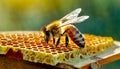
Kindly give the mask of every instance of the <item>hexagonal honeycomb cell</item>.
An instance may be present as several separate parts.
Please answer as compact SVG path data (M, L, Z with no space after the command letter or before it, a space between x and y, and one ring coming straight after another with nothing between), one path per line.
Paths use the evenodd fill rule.
M85 48L83 48L83 49L78 46L72 41L70 40L68 47L65 46L64 41L64 35L61 39L61 43L56 47L53 43L51 39L49 42L50 43L46 43L44 39L43 33L36 31L35 32L31 31L27 31L23 32L22 31L20 32L0 32L0 54L5 55L8 57L20 59L26 60L32 62L43 63L51 65L55 65L59 63L65 63L66 61L70 61L75 58L79 58L79 60L80 60L85 57L86 58L87 56L91 56L99 52L103 51L108 48L114 45L113 40L111 37L104 37L87 34L84 34L85 40Z

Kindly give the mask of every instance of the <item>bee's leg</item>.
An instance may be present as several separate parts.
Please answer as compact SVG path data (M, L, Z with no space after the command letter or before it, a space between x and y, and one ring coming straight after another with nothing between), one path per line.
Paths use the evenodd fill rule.
M46 40L47 44L50 39L50 31L46 31L46 35L45 42Z
M69 41L67 34L65 36L65 45L67 48Z
M53 32L51 32L51 35L53 40L53 44L55 44L55 40Z
M60 42L61 35L62 37L66 32L67 31L63 32L63 34L60 34L57 40L56 45L57 47Z
M53 36L53 44L55 44L55 38Z
M64 33L60 35L62 36L65 35L65 46L67 47L68 46L69 40L68 36L66 32L67 32L67 30L63 32Z
M47 35L45 40L48 44L49 38L49 37Z
M62 35L59 35L59 36L56 43L56 47L59 45L60 41L60 39Z

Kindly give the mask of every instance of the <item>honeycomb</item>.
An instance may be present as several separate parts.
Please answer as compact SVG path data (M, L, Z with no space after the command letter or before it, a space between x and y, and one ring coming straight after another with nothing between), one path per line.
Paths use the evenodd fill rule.
M85 48L83 48L83 49L78 46L70 40L68 47L66 47L64 43L64 39L62 37L61 39L61 43L56 47L52 42L52 40L49 41L49 43L46 43L43 36L43 33L36 31L28 31L22 32L24 31L18 32L18 31L16 32L0 32L0 54L12 58L20 59L30 61L30 62L41 63L52 65L54 66L55 65L59 63L64 63L68 61L72 61L72 59L77 58L80 60L84 58L86 58L104 50L112 46L113 46L113 39L110 37L104 37L87 34L84 34L85 40Z

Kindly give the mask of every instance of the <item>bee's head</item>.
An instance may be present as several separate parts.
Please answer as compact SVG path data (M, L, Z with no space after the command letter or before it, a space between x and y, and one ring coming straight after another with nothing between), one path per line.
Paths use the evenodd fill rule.
M43 27L42 30L44 34L45 38L45 42L46 40L47 44L51 33L50 31L45 28L47 27Z
M52 22L46 26L42 28L42 32L43 31L45 35L50 35L51 32L53 34L58 32L58 28L57 28L60 24L58 20L53 22Z

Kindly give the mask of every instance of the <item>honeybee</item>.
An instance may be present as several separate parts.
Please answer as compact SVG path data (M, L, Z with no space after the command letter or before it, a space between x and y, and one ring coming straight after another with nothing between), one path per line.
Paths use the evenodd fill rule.
M79 13L81 12L81 8L79 8L75 10L65 16L59 20L53 22L42 28L43 33L44 31L45 37L45 41L48 43L51 37L53 39L53 43L57 46L59 45L61 36L63 36L64 34L65 38L65 46L67 47L69 43L69 39L70 37L72 41L77 45L82 48L84 48L85 44L84 37L80 31L73 25L71 24L80 23L89 18L89 16L82 16L78 17ZM57 41L56 39L57 37Z

